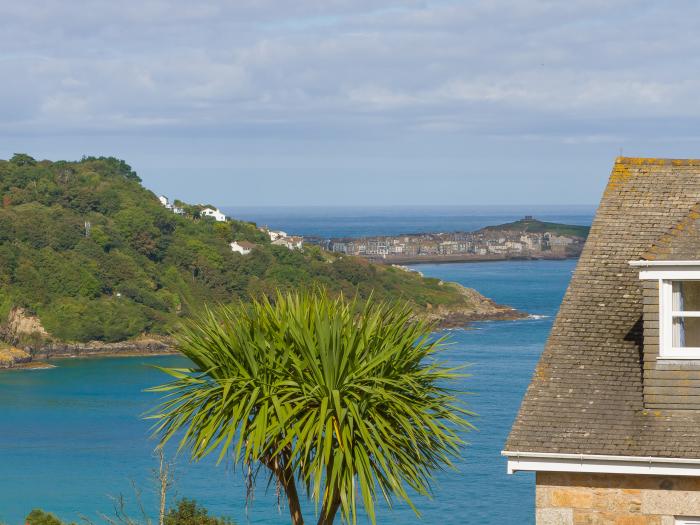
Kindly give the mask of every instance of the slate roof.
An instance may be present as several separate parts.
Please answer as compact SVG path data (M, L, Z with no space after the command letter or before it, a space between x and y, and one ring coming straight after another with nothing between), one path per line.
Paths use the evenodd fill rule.
M236 241L239 246L245 249L251 250L257 247L256 246L255 244L245 240L243 241Z
M649 260L657 260L661 261L668 260L693 260L700 259L700 203L693 206L686 216L673 226L658 239L654 242L650 248L642 255L642 259Z
M628 261L644 258L682 258L666 249L675 231L698 227L700 195L700 160L617 158L585 246L505 447L506 451L667 457L700 458L700 410L644 410L642 380L642 324L643 302L638 270L629 266ZM700 244L685 248L682 259L695 259Z

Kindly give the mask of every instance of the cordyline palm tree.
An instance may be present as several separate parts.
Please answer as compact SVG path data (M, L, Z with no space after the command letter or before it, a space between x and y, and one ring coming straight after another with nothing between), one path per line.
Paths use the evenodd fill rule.
M463 443L458 434L472 427L467 418L472 415L445 384L460 375L457 370L443 367L433 357L444 345L444 339L434 337L431 325L415 320L409 307L367 301L362 304L328 296L323 292L278 295L274 303L266 300L206 312L201 318L186 323L177 338L177 348L195 364L192 369L162 368L175 380L150 390L164 394L164 399L150 417L157 419L154 429L161 446L177 435L194 461L218 450L218 462L227 457L246 468L251 486L254 481L253 471L263 465L286 496L292 525L303 525L300 491L315 502L319 525L331 525L340 509L343 519L356 523L359 501L375 523L375 504L380 494L391 506L392 496L405 501L416 511L407 491L429 496L432 472L450 465Z

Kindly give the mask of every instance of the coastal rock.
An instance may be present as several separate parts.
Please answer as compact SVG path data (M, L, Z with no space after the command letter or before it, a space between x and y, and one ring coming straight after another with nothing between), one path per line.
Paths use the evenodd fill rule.
M23 308L19 307L15 307L9 313L5 323L2 328L2 339L15 344L24 338L31 337L42 339L49 337L49 335L43 326L39 318L29 313Z
M45 359L68 357L111 356L154 355L177 353L172 347L172 340L167 337L145 336L138 339L109 343L98 341L92 341L84 343L75 343L55 341L49 342L34 350L33 355Z
M436 322L439 328L453 328L462 327L474 321L503 320L513 320L527 318L528 314L507 306L501 305L486 297L473 289L467 288L455 283L448 283L458 289L466 301L457 305L445 305L429 306L421 316L429 321Z
M30 363L32 360L32 356L27 352L14 347L7 347L5 348L0 348L0 369L15 368Z

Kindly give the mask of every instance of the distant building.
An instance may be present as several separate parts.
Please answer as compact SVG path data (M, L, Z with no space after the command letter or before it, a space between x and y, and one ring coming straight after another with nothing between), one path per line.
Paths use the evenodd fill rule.
M158 198L161 204L167 209L175 211L173 206L169 201L169 200L166 196L162 195L161 194Z
M570 237L562 236L554 234L550 234L549 240L551 245L556 246L554 245L566 246L572 244L574 241Z
M297 249L301 250L303 247L303 237L297 236L286 236L280 237L272 241L272 244L278 246L284 246L291 250Z
M256 245L247 241L234 241L229 244L232 252L238 253L242 255L246 255L250 253L256 246Z
M176 206L170 202L168 198L161 194L158 198L160 202L165 208L170 210L174 213L180 215L184 215L185 213L184 209Z
M265 232L273 242L279 239L284 238L288 236L286 232L282 231L277 231L271 230L265 227L260 229L262 230L261 231Z
M217 222L225 222L226 218L225 214L218 209L208 207L203 209L200 213L202 216L214 218Z
M438 252L443 255L451 255L459 252L458 251L459 243L455 241L443 241L438 246Z

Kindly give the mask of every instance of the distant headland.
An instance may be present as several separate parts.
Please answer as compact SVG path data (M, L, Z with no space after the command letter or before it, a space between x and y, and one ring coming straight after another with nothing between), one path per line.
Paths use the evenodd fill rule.
M466 287L410 272L305 244L303 238L231 218L212 204L193 204L150 192L126 161L110 157L85 157L78 161L37 160L26 154L16 154L8 160L0 160L0 368L37 366L37 360L73 356L153 354L172 351L169 335L184 320L200 314L206 305L235 304L304 288L322 287L328 294L389 301L399 298L411 307L416 317L426 319L441 327L463 326L471 321L525 318L527 314L497 303Z
M470 232L430 233L419 233L357 238L334 238L330 239L306 238L307 243L319 244L329 251L362 257L378 262L389 264L407 264L443 262L468 262L533 259L558 259L575 258L580 255L590 228L586 226L561 224L541 221L531 216L525 216L522 220L484 228Z

